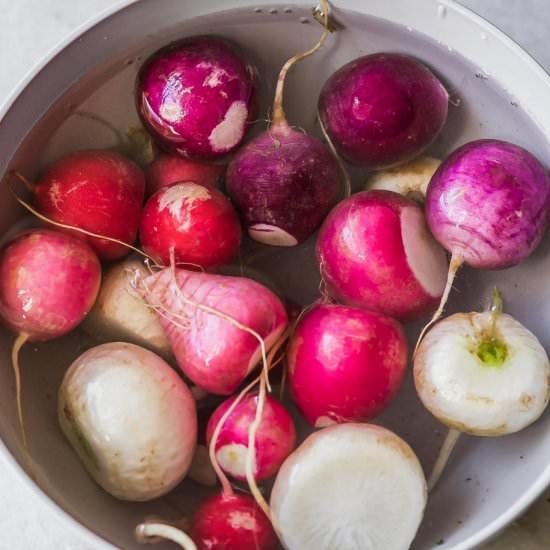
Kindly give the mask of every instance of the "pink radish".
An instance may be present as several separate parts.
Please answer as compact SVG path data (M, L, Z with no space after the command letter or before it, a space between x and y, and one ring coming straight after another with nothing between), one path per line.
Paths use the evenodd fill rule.
M176 262L196 265L206 268L231 262L237 254L241 239L241 226L237 215L230 202L220 191L188 181L161 188L146 203L140 225L140 238L144 251L162 265L169 265L170 253L174 252Z
M9 328L19 334L12 349L12 360L15 371L18 412L25 443L22 412L18 354L25 341L45 341L59 337L71 331L82 321L95 302L101 281L101 267L96 255L87 244L71 236L46 229L36 229L22 234L3 246L0 252L0 317Z
M189 159L207 161L217 159L231 153L242 141L256 114L256 100L257 72L254 66L242 59L233 45L223 39L210 36L199 36L185 39L174 43L154 53L141 67L136 84L136 98L138 110L145 127L162 147Z
M431 235L427 227L421 207L412 200L390 191L359 192L340 203L326 219L321 229L317 244L317 252L322 276L331 296L346 304L362 307L404 320L412 320L421 317L435 309L444 291L448 267L445 251Z
M319 99L319 115L322 125L339 154L350 162L370 169L387 167L408 161L423 152L438 135L446 122L448 111L448 94L442 84L426 66L412 58L404 55L391 53L379 53L358 58L345 65L330 77L323 87Z
M263 415L256 434L255 467L253 472L255 480L262 480L273 476L278 470L283 461L293 450L296 440L296 434L293 419L280 402L269 396L265 400ZM248 449L249 429L255 418L258 404L258 393L247 395L237 406L224 423L216 443L216 456L219 463L226 473L239 480L246 480L245 465L246 456ZM230 398L220 405L211 417L207 429L207 441L210 442L216 426L236 398Z
M308 422L316 427L321 427L336 423L368 420L380 413L395 395L401 384L407 364L407 344L401 327L396 321L383 315L356 308L337 305L316 305L304 315L297 325L290 344L287 357L290 388L294 399L299 409Z
M267 351L287 326L287 315L281 302L271 291L251 279L194 272L182 269L166 268L142 280L140 287L145 299L159 314L159 319L168 337L180 368L195 383L214 394L228 395L235 391L251 370L255 368L262 356L262 346Z
M64 157L50 165L36 185L32 185L33 201L38 211L44 216L56 222L122 241L121 244L84 235L82 232L71 231L75 237L86 240L102 260L113 260L128 254L129 250L123 243L132 244L136 239L145 190L145 180L142 170L130 160L115 152L104 150L77 151Z
M299 130L289 127L283 108L283 89L287 71L299 60L314 53L322 46L328 31L325 19L325 28L318 44L307 52L295 56L286 62L279 75L272 113L272 123L268 129L244 146L231 161L228 167L226 182L227 192L241 213L250 237L262 243L280 246L293 246L303 241L316 230L344 187L345 176L338 161L323 143ZM328 2L322 1L325 18L328 17Z
M155 158L145 169L147 195L150 196L163 187L182 182L192 182L209 187L219 187L219 181L225 170L225 166L212 164L207 164L193 161L174 155L163 153Z

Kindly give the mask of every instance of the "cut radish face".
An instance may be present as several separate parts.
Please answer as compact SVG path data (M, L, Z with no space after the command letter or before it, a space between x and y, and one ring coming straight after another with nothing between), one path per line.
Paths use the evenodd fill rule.
M284 463L277 477L271 496L271 504L274 520L286 550L408 550L421 521L426 501L426 485L422 469L412 449L401 438L384 428L366 424L346 424L324 429L311 435Z

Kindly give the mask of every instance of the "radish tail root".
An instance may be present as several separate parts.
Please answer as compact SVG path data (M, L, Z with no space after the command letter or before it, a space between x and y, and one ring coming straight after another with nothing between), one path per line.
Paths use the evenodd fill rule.
M197 547L191 538L183 531L171 525L158 522L151 522L147 521L138 525L135 530L135 536L137 541L141 543L151 543L160 542L157 538L169 540L177 544L185 550L197 550Z
M449 267L446 285L439 305L429 322L423 328L417 340L413 354L413 360L416 355L419 346L423 338L430 328L439 320L442 315L450 294L451 289L458 270L463 265L463 260L461 257L457 257L453 255L450 262Z
M442 474L456 444L461 434L461 432L453 428L450 428L442 445L428 481L428 491L431 492L438 482Z
M294 64L307 57L313 54L321 48L330 31L329 26L329 16L330 8L328 0L321 0L320 5L323 15L323 32L318 42L314 47L307 51L296 55L286 61L280 71L277 82L275 95L272 112L272 123L273 125L286 123L286 118L283 107L283 93L284 85L287 73Z
M11 356L13 371L14 369L16 388L16 395L17 411L21 432L24 449L27 449L27 441L23 415L22 400L21 393L22 395L22 388L20 371L19 356L21 348L29 340L29 335L25 333L22 333L18 335L13 344Z

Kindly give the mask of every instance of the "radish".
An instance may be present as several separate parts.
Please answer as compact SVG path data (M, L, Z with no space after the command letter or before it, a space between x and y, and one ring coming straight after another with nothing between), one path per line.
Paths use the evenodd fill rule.
M268 396L265 401L263 414L256 434L255 467L253 472L255 480L262 480L273 476L278 470L283 461L293 451L296 441L296 432L292 418L282 404L272 397ZM245 465L246 456L248 452L249 429L255 417L258 403L258 393L246 395L225 421L217 439L215 451L218 462L226 473L239 480L246 480ZM210 443L216 426L224 414L236 399L230 398L220 405L211 417L207 429L207 439Z
M119 499L133 501L146 501L167 493L181 481L189 469L195 449L197 434L197 423L195 403L187 386L166 362L150 351L129 343L115 342L91 348L74 361L66 373L59 391L58 410L61 428L90 474L103 489Z
M407 443L385 428L367 424L345 424L323 429L310 435L282 466L276 479L271 496L273 519L285 548L291 550L408 550L421 522L427 498L425 478L417 457Z
M25 447L26 442L21 401L21 386L18 355L21 348L27 341L45 341L59 337L71 331L81 322L93 305L98 293L101 280L101 268L97 257L87 244L70 236L45 229L36 229L23 233L4 245L0 251L0 317L9 328L18 334L12 348L12 362L15 373L18 415Z
M126 255L129 251L129 247L123 244L131 245L136 239L145 189L145 182L142 170L130 160L115 152L104 150L88 150L69 154L50 165L36 185L32 185L33 201L40 214L53 221L78 228L84 231L71 231L75 237L86 240L102 260L113 260ZM118 243L84 235L85 231L102 235L122 242Z
M481 313L456 313L436 324L426 335L420 344L414 360L414 376L417 392L423 404L433 415L451 429L430 480L430 489L435 485L461 432L476 436L499 436L513 433L523 429L538 419L548 405L550 393L550 365L546 352L537 339L531 332L511 316L501 313L501 299L496 291L492 310Z
M319 98L319 118L332 143L340 155L350 162L366 168L377 169L396 165L410 160L422 153L438 135L446 122L448 111L448 93L440 82L428 68L418 61L405 55L390 53L378 53L353 60L334 73L324 85Z
M99 294L94 306L83 323L83 328L91 335L104 341L123 340L145 347L166 358L172 356L171 347L154 311L144 303L141 297L133 287L136 277L145 277L150 273L141 260L130 258L111 267L105 272Z
M367 180L365 190L384 190L393 191L423 203L426 195L428 185L433 175L441 163L441 161L429 156L421 156L399 166L378 171L371 174Z
M173 267L162 270L142 280L139 287L144 299L159 313L159 320L167 335L180 368L192 381L211 393L222 395L228 395L235 391L285 329L287 322L287 315L281 302L271 291L250 279L194 272Z
M435 238L452 254L446 287L439 305L431 321L420 335L419 342L425 332L441 315L448 298L456 272L463 263L478 269L503 269L516 265L529 256L540 243L548 221L550 202L550 178L541 163L526 150L513 144L497 140L479 140L465 144L454 152L443 162L432 178L427 192L425 208L428 225Z
M223 39L210 36L201 36L181 40L159 50L150 57L141 68L136 82L136 99L138 111L144 126L162 147L174 153L193 160L210 161L225 156L239 146L256 115L257 105L257 69L240 57L233 45Z
M273 118L269 129L252 140L239 151L229 164L226 179L227 192L240 211L250 237L262 243L279 246L293 246L303 241L315 231L328 211L335 202L344 184L344 175L337 160L321 142L300 130L291 128L288 123L283 108L283 89L287 72L298 61L316 52L322 45L327 35L328 2L322 0L325 17L325 29L317 45L307 52L295 56L285 63L279 74L272 113Z
M149 196L153 194L161 188L180 182L192 182L209 187L219 187L219 181L226 168L222 165L208 164L196 162L173 155L162 153L155 158L145 169L147 195Z
M187 182L161 188L148 200L143 211L140 228L140 238L144 251L162 265L168 265L170 258L170 250L174 251L176 262L197 265L204 268L231 262L237 254L241 239L241 227L237 214L229 201L220 191L191 182Z
M367 420L377 415L395 395L401 384L407 364L407 344L402 329L398 323L389 317L357 308L335 305L315 305L298 322L289 347L287 358L289 382L292 395L299 409L308 422L316 427L321 427L336 423Z
M317 241L317 252L322 277L331 296L346 304L362 307L392 316L405 321L417 319L434 310L440 300L444 290L448 267L445 251L432 237L427 227L422 209L415 201L390 191L372 191L357 193L337 205L324 222Z

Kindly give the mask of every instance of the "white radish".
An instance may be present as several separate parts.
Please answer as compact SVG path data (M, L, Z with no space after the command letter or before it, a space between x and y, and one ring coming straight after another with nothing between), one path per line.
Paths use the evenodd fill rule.
M343 424L320 430L309 436L305 441L283 464L275 481L270 501L274 522L286 550L405 550L409 548L422 519L427 497L425 478L417 457L407 443L385 428L367 424Z

